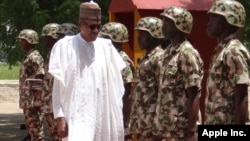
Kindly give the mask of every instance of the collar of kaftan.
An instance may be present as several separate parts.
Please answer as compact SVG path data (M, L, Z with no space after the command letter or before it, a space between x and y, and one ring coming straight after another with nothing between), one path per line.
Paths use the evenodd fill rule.
M81 42L83 46L87 45L88 44L93 44L93 41L89 42L87 42L83 37L82 39L81 34L77 34L77 36Z
M87 52L89 58L92 63L95 59L95 54L94 41L88 42L84 39L82 38L80 34L77 35L77 36L79 39L81 43L80 43L82 48L86 51L84 52Z

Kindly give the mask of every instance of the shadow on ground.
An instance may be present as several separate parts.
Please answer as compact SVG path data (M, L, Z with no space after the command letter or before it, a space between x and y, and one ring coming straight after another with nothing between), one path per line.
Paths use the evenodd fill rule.
M13 113L9 114L0 114L0 141L21 141L25 138L27 134L26 130L20 130L20 124L23 124L23 115L20 113ZM3 108L5 107L0 107Z
M23 141L27 135L27 133L25 129L23 130L20 129L20 125L24 123L23 116L23 114L19 113L4 114L0 113L0 141ZM50 139L48 133L48 129L47 124L44 124L45 132L45 141L50 141Z

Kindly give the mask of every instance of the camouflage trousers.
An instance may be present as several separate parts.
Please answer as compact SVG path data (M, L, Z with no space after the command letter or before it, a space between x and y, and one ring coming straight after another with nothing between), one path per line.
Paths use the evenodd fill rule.
M44 120L46 120L49 130L50 135L53 141L58 141L60 140L57 134L56 126L55 121L53 118L53 114L51 113L43 113L40 107L33 107L31 108L27 108L23 109L25 125L26 125L26 129L31 138L31 141L44 141L44 135L45 137L44 130Z
M47 123L49 129L49 133L52 140L53 138L53 141L59 141L61 140L57 133L56 119L55 121L53 114L54 113L43 113L43 117L45 118L43 118Z
M27 108L23 109L25 125L26 125L26 129L31 138L31 141L44 141L44 134L42 120L41 109L37 107L33 107L31 108Z

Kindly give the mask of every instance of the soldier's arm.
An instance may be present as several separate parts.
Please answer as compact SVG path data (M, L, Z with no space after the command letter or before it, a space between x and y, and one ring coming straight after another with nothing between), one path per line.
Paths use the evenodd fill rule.
M191 87L188 87L186 90L187 97L188 101L187 99L188 113L188 130L187 132L191 137L195 132L197 120L199 109L199 100L198 91L199 91L197 87L195 86Z

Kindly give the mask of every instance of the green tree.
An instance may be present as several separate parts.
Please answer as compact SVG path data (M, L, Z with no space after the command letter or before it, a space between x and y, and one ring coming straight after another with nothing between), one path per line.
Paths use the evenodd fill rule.
M250 17L249 19L250 13L250 1L248 0L236 0L238 1L245 7L246 15L247 15L246 17L246 21L245 26L243 30L243 39L244 43L248 49L249 51L250 49Z
M48 23L59 23L69 22L77 24L79 12L79 4L85 1L79 0L0 0L0 33L1 31L0 38L0 50L5 52L7 55L7 61L10 65L10 67L23 58L24 52L20 48L16 38L21 30L27 28L37 31L39 35L41 34L42 27ZM111 0L94 0L99 4L102 9L102 22L105 23L108 21L108 7ZM40 42L42 43L38 45L37 48L45 58L47 51L43 46L42 41L42 37L40 36Z

